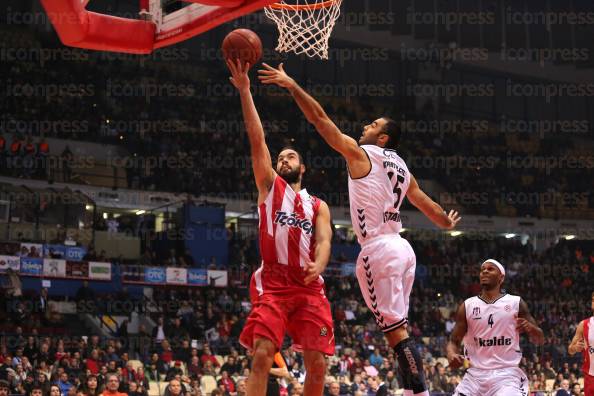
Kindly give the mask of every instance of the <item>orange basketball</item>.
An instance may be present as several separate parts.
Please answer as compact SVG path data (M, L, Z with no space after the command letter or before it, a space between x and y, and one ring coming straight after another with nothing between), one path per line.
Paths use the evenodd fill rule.
M240 59L244 63L249 63L251 67L261 59L263 50L261 41L258 35L254 32L248 29L236 29L229 33L223 40L222 47L224 58L233 60Z

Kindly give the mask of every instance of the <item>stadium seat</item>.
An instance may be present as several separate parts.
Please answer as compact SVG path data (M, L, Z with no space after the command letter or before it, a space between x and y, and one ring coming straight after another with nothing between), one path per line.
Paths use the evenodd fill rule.
M155 381L149 381L149 383L148 396L160 396L159 391L159 387L157 382Z
M403 395L404 391L403 389L399 389L397 390L396 390L394 394L396 395L394 396L399 396Z
M210 375L205 375L201 377L200 385L203 395L208 395L217 387L217 383L214 377Z
M223 357L224 356L218 355L216 355L214 356L217 361L221 367L225 362L225 361Z
M555 379L547 379L545 382L545 390L548 392L552 392L554 387Z
M166 389L168 385L168 382L159 382L158 385L159 395L164 395Z

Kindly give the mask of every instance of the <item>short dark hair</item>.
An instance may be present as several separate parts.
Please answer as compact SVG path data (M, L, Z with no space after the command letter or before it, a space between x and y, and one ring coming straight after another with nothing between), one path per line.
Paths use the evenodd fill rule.
M282 151L287 150L292 150L296 152L298 156L300 162L300 166L304 164L303 158L299 150L293 146L288 145L281 148L278 152L280 154ZM277 157L278 159L278 154ZM276 164L276 161L275 162Z
M389 117L383 117L386 123L383 127L382 132L386 134L389 138L388 141L384 147L390 149L396 149L400 141L401 135L401 127L396 121Z
M3 388L10 389L9 382L5 380L0 380L0 388Z

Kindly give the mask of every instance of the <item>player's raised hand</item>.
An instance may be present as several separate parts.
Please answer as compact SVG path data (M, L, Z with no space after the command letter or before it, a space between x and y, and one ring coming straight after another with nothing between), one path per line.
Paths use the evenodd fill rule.
M450 226L446 229L454 229L458 223L461 219L458 212L451 209L447 217L450 221Z
M304 268L305 278L304 277L304 282L306 285L319 278L319 277L326 267L322 264L321 264L314 262L308 262Z
M279 86L287 89L292 87L295 83L293 79L285 72L283 63L279 64L278 68L275 68L263 62L264 69L258 70L259 76L260 81L264 84L275 84Z
M242 90L249 89L250 83L248 72L250 67L249 63L242 64L240 60L227 59L226 63L231 73L230 81L238 90Z

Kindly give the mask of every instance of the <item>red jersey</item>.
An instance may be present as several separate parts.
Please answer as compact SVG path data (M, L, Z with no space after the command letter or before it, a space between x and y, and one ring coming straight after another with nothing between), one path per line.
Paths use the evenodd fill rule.
M306 290L315 293L324 294L324 281L321 276L316 280L307 285L304 284L305 275L303 270L307 262L315 261L315 229L318 211L322 201L311 195L304 189L296 193L283 178L277 175L274 180L273 185L265 200L259 207L259 241L262 260L262 266L253 274L258 295L266 293L283 293Z
M594 376L594 316L583 321L583 334L586 344L586 348L583 352L583 372L585 375Z

